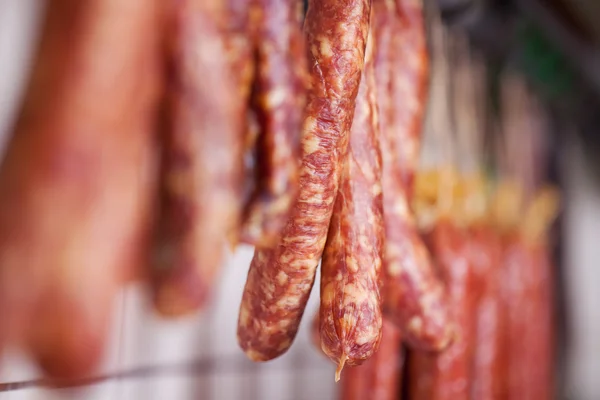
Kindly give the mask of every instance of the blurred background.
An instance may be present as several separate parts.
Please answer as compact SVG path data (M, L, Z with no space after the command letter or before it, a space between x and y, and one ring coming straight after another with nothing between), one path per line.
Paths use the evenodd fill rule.
M484 56L492 76L495 68L508 65L525 79L543 103L550 158L546 175L562 189L563 205L555 254L558 281L557 296L559 351L558 360L560 399L600 400L600 294L597 289L600 284L600 191L600 134L600 3L596 0L437 0L445 23L452 29L468 33L472 46ZM86 399L334 399L333 365L315 350L308 333L310 318L305 318L295 344L288 353L275 361L259 365L248 361L238 347L235 336L238 308L253 249L243 246L229 255L212 309L196 317L167 323L154 316L141 288L133 284L126 288L116 301L111 346L97 379L75 389L44 389L37 386L38 372L17 350L8 350L0 367L0 400L59 399L71 394ZM43 4L42 0L0 0L0 143L4 144L21 99L38 31ZM307 314L311 317L317 306L317 297L312 295Z

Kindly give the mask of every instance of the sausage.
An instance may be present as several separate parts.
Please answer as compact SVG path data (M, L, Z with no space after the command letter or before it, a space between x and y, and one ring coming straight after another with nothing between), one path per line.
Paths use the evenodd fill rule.
M553 301L553 283L550 256L547 242L544 241L531 246L532 262L531 268L534 275L534 283L533 287L534 297L533 308L529 323L529 330L525 339L528 344L530 355L527 360L530 374L528 382L529 389L525 392L532 399L549 400L555 398L554 391L554 340Z
M159 95L158 6L156 1L93 0L84 2L72 0L53 0L49 2L33 71L23 106L0 169L0 289L0 313L11 329L10 338L18 337L49 376L61 378L77 377L91 372L101 356L108 329L113 296L124 277L132 268L130 263L140 251L140 235L148 222L155 144L153 134L154 121Z
M525 355L528 351L526 341L523 340L529 327L529 323L526 319L532 312L532 303L531 295L528 291L529 282L527 280L528 269L531 268L531 254L528 252L518 234L512 232L503 239L503 257L504 267L502 285L503 306L505 310L506 326L506 334L504 338L503 349L507 354L506 358L505 371L504 391L507 399L512 398L517 398L525 386L525 380L528 373L526 369Z
M232 83L228 78L228 65L222 28L223 14L221 0L185 0L168 4L167 49L168 68L167 99L167 121L162 145L164 149L161 182L161 205L152 270L153 295L155 307L161 314L172 316L186 314L206 304L218 273L222 258L222 248L227 235L238 224L240 208L238 200L243 170L242 161L242 143L239 136L238 119L233 117L240 106Z
M343 371L339 399L344 400L398 400L400 395L401 379L401 372L404 361L401 345L401 336L400 331L395 325L384 318L383 322L381 343L377 352L369 359L359 366L348 368Z
M238 108L235 112L235 116L229 116L244 122L238 125L239 140L243 141L243 177L239 191L239 204L242 218L234 229L227 233L231 247L235 247L239 242L241 233L240 224L242 223L244 210L248 207L252 193L256 190L255 174L256 154L256 147L259 130L258 121L251 107L251 96L256 68L254 39L256 35L255 30L255 18L250 18L255 7L253 0L228 0L223 29L225 40L226 55L229 66L229 74L233 88L237 90Z
M392 82L393 88L392 92L393 124L398 128L398 135L393 143L396 153L399 172L407 192L406 196L411 199L414 176L419 159L422 128L426 106L429 83L429 62L425 29L422 0L395 0L398 21L395 25L395 32L392 38L392 67L393 77Z
M338 365L335 377L338 382L343 365L359 365L377 350L381 336L382 317L381 312L381 298L379 289L384 237L381 179L381 159L372 55L375 44L372 35L368 41L364 69L356 101L356 108L350 134L349 154L343 166L338 193L335 202L321 266L321 281L320 324L321 346L325 354Z
M287 350L295 336L313 284L317 265L322 255L339 181L341 166L347 153L348 138L364 59L364 52L369 24L370 0L312 0L309 4L305 24L306 45L309 51L311 86L308 93L306 115L303 126L298 196L277 244L273 249L257 249L251 263L241 303L238 324L238 341L241 347L252 360L263 361L277 357Z
M317 311L312 319L311 324L310 334L313 345L320 351L321 351L320 327L319 312Z
M507 333L503 347L507 354L506 367L506 398L548 399L552 398L553 348L551 298L547 249L543 243L529 243L517 234L513 234L505 239L505 268L503 304L507 311Z
M501 277L500 273L501 247L500 236L488 225L479 225L469 228L469 249L468 253L476 280L476 287L480 288L477 294L478 298L475 314L476 322L476 328L474 344L472 388L472 398L484 400L501 398L501 383L500 378L502 373L501 334L505 329L501 316L500 285Z
M422 17L412 19L413 24L403 28L400 23L396 6L392 0L375 0L374 5L374 22L378 43L375 56L375 68L380 118L383 167L382 178L386 239L384 270L385 279L384 306L385 314L402 330L404 340L415 347L436 350L446 347L452 338L452 331L442 285L433 268L428 252L419 235L408 204L408 198L416 165L415 155L417 151L425 99L424 88L428 69L422 22Z
M301 122L304 110L307 79L307 63L300 23L301 2L297 0L258 0L253 15L255 20L256 34L254 42L256 62L253 89L249 100L251 117L257 126L250 130L248 145L255 141L255 186L244 212L244 218L240 239L244 242L260 247L271 247L275 242L286 221L298 187L298 166Z
M470 391L474 325L473 316L476 304L474 296L473 277L468 257L467 238L466 233L453 222L442 218L437 224L431 235L431 247L444 281L448 295L448 300L451 304L452 316L456 323L456 336L450 347L438 354L423 352L415 352L410 361L410 373L413 380L410 392L411 398L416 400L423 399L431 400L444 399L464 399L469 398Z

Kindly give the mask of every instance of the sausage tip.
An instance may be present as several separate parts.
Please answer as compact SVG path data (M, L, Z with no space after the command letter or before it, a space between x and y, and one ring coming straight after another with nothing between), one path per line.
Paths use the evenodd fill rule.
M345 363L347 359L347 356L344 352L341 357L338 365L336 369L335 376L335 381L336 383L339 382L341 375L341 373L344 367Z

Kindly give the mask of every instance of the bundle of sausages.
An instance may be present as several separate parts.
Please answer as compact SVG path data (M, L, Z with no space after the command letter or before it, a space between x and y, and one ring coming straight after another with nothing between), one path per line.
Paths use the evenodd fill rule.
M446 180L437 172L416 177L429 74L424 15L420 0L309 0L303 29L301 0L87 0L50 0L30 84L0 171L0 345L17 344L25 347L51 377L72 378L90 373L103 352L113 296L125 280L146 278L156 311L169 318L191 313L207 305L218 277L224 246L245 243L255 247L239 311L237 336L241 349L254 361L268 361L288 351L297 333L320 262L320 308L314 324L315 342L337 366L336 381L344 376L341 394L344 399L391 399L399 397L404 343L420 352L411 357L411 392L417 398L436 398L438 392L454 398L499 390L487 378L496 374L476 349L506 344L487 319L501 320L503 288L498 286L500 241L488 224L460 224L452 216L463 200L439 207L432 233L422 236L420 199L431 205L472 192L468 184L451 179L465 193L443 197L439 189ZM474 367L483 377L457 384ZM536 280L534 296L550 296ZM536 254L538 273L548 270ZM539 223L532 221L530 230L540 232ZM547 354L531 340L537 354ZM541 387L547 376L535 377Z
M504 122L500 149L504 152L498 158L498 181L490 180L483 172L484 161L472 153L483 154L483 146L477 132L483 132L484 123L478 119L485 94L472 83L485 80L477 60L464 63L472 56L464 53L453 61L457 65L453 75L457 86L454 96L456 138L441 143L452 142L460 159L432 170L421 172L416 180L414 202L420 219L428 223L425 234L430 251L444 284L449 306L456 325L456 337L448 349L437 354L412 350L408 357L408 399L553 399L553 363L552 282L547 233L558 209L556 190L545 185L543 179L544 156L542 115L536 102L521 80L513 77L502 81ZM452 44L454 49L466 46L460 42Z
M209 0L151 1L89 0L50 0L27 94L0 170L0 301L2 342L22 344L50 376L69 378L88 374L102 354L113 297L124 280L148 278L156 309L165 316L179 316L205 306L217 278L226 241L250 243L262 248L272 245L285 222L298 186L298 155L307 81L307 65L300 23L301 1Z

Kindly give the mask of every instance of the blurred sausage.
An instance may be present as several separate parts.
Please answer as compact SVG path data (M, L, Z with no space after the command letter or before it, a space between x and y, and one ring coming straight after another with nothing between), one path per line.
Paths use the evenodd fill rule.
M257 250L252 261L241 304L238 325L238 342L251 360L264 361L277 357L288 349L295 336L313 284L317 265L323 252L342 165L347 154L348 136L354 112L354 107L364 61L364 53L369 24L370 0L312 0L309 4L305 25L310 64L311 83L303 129L298 198L276 246L269 250Z
M159 91L158 36L160 25L157 2L144 0L121 1L117 0L50 0L47 6L47 13L33 72L22 110L0 171L0 257L3 261L0 270L0 313L10 328L9 335L25 342L29 350L49 375L63 378L81 376L90 372L101 357L113 305L112 300L119 284L132 269L131 263L140 252L141 236L147 222L153 174L154 146L153 132Z
M408 204L408 197L411 191L412 177L417 166L417 156L425 98L428 68L422 17L419 3L406 4L402 10L398 10L393 0L375 0L373 17L378 44L375 57L375 68L380 118L383 167L382 181L386 234L386 253L384 265L385 285L384 299L386 315L401 328L404 340L417 347L428 349L442 349L450 342L452 335L447 308L444 302L443 285L435 273L426 248L419 235ZM407 23L399 18L399 12L405 10L410 18Z
M432 253L442 274L449 300L453 318L456 322L456 336L451 345L445 350L438 354L419 351L411 354L410 373L412 378L410 391L411 399L419 400L458 399L469 399L470 392L474 326L475 322L473 317L476 304L474 294L473 277L468 257L467 237L464 231L453 222L443 219L438 222L431 236Z
M404 358L402 351L400 331L395 325L384 319L383 324L381 342L378 351L369 359L361 365L345 369L342 374L339 399L344 400L396 400L400 399L401 373Z
M506 334L503 350L507 352L505 370L506 377L505 386L505 397L509 399L552 399L553 348L550 274L547 249L543 243L529 243L518 235L512 235L506 238L504 250L503 305L506 310Z
M501 398L500 378L502 373L501 335L505 328L503 325L500 294L501 270L501 244L499 236L490 226L480 225L469 228L469 256L475 277L477 290L477 306L475 311L476 327L474 346L472 397L479 400L494 399Z
M155 306L161 314L174 316L188 313L205 305L214 286L222 259L222 250L226 236L238 223L240 209L238 199L242 176L242 143L239 136L238 120L235 116L239 106L232 83L229 79L227 62L221 25L224 17L221 0L184 0L168 4L167 56L169 61L167 89L167 125L163 136L162 195L161 213L157 231L156 250L152 272Z
M239 138L242 142L243 170L243 178L238 191L239 195L238 206L242 212L238 225L227 234L231 247L238 244L240 237L240 225L243 220L243 211L248 205L251 195L256 189L255 175L256 153L256 145L259 132L258 121L251 107L251 97L256 67L255 47L256 29L256 18L250 18L257 13L252 11L256 8L254 0L226 0L226 9L223 27L226 59L229 65L229 75L233 88L236 92L237 104L238 108L230 118L235 118L243 122L237 125Z
M307 62L300 22L301 1L296 0L257 0L252 15L255 28L254 49L256 61L254 82L250 100L250 117L255 127L250 129L248 145L254 144L254 188L245 210L241 236L242 241L262 248L274 245L282 228L286 222L297 191L298 181L300 131L305 103L307 72Z
M349 154L343 165L338 193L335 202L321 267L321 287L320 324L321 346L325 354L338 365L336 382L344 365L359 365L377 350L381 336L382 317L381 312L381 298L379 289L384 237L381 183L381 155L379 145L379 131L372 54L375 43L371 35L368 40L364 69L356 101L356 107L350 135Z

